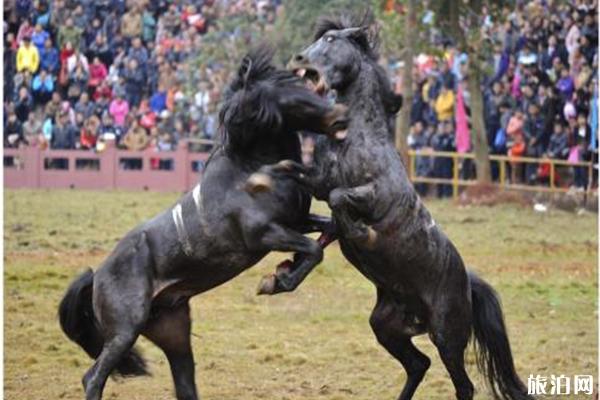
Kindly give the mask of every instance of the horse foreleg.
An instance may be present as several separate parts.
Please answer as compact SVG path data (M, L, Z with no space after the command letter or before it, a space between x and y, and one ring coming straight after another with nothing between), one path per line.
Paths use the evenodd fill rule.
M272 191L274 188L274 181L282 179L291 179L313 194L315 186L319 183L312 175L312 170L300 163L290 160L283 160L277 163L263 166L256 172L251 175L247 180L244 186L244 190L252 195L262 192Z
M269 275L262 280L258 290L258 294L276 294L276 293L293 291L322 260L323 256L323 250L320 244L316 241L288 228L272 222L268 227L261 237L256 239L262 248L272 251L281 251L298 253L301 260L300 265L292 271L288 272L283 272L276 275Z
M335 226L332 219L329 217L313 214L309 214L307 218L304 226L300 229L301 234L315 233L313 232L333 233L335 229Z
M377 234L375 230L359 220L353 220L351 213L360 213L360 210L366 207L372 207L375 200L375 184L371 182L367 184L351 188L337 188L331 191L329 198L329 205L333 211L336 223L338 224L340 233L346 238L362 241L369 247L373 246L376 240Z
M196 400L198 399L195 381L195 369L193 355L190 342L191 324L189 303L186 300L185 303L174 308L162 308L157 310L157 315L151 319L142 334L164 351L169 362L176 393L177 400Z

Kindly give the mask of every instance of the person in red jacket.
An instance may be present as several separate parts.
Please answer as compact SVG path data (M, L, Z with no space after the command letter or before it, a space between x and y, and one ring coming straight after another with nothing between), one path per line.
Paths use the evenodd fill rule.
M96 91L96 89L106 78L108 74L108 71L105 65L100 61L99 57L94 57L92 64L89 67L89 83L88 81L89 92L92 97Z

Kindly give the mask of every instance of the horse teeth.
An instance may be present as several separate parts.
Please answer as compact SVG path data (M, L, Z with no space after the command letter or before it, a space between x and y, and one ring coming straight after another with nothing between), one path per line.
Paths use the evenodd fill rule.
M346 137L348 132L347 129L343 129L345 130L336 131L334 135L337 140L344 140Z
M302 69L298 69L296 72L297 75L302 78L306 75L307 70L304 68L300 68Z

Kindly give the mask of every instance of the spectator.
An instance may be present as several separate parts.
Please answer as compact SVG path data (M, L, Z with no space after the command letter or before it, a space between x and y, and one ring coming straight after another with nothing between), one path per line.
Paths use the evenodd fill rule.
M545 154L548 158L557 159L566 159L569 153L568 141L568 137L560 120L557 120L554 124L553 134L550 138L549 144L547 150Z
M137 6L133 6L131 10L124 14L121 21L121 32L124 38L129 42L135 37L140 37L142 34L142 16Z
M37 71L39 64L39 54L37 48L31 44L31 38L28 36L24 36L22 45L18 49L16 62L17 68L17 72L27 72L33 74Z
M27 87L25 86L21 86L18 92L17 101L16 101L14 110L20 122L22 123L27 120L29 114L33 109L33 100L31 96Z
M129 111L129 103L124 98L124 94L120 92L116 94L116 97L110 104L109 112L112 117L114 121L114 125L119 126L124 126L125 120Z
M141 38L137 37L132 40L132 46L129 50L127 56L130 60L132 59L136 60L138 66L142 66L146 64L148 60L148 52L146 48L142 46Z
M87 57L83 54L76 48L73 53L67 58L67 70L68 74L72 74L77 67L82 67L85 73L88 74L89 72L89 65Z
M89 96L87 92L83 92L74 107L76 113L81 113L87 121L91 116L95 114L96 108L94 102L89 100Z
M64 112L60 112L57 119L52 129L51 138L50 144L52 149L71 149L75 148L76 132L75 134L76 128L70 123L68 113Z
M89 48L87 53L89 57L94 58L98 57L105 66L111 65L113 62L113 53L107 42L106 37L100 32L95 38L94 42L90 44Z
M17 35L17 45L21 45L25 38L31 38L31 37L33 33L34 29L30 22L29 18L25 18L19 28Z
M46 40L50 39L50 34L43 29L41 24L36 24L33 32L31 36L31 40L32 42L37 48L39 52L44 48Z
M408 138L408 143L410 148L418 152L424 150L430 149L430 138L429 133L425 130L421 121L417 121L411 128L411 132ZM417 177L429 177L431 174L431 158L425 155L418 154L416 157L415 167L416 169L415 173ZM428 191L428 183L415 183L415 188L422 197L426 196Z
M148 43L152 42L155 38L156 32L156 27L157 23L152 13L149 9L145 9L142 16L143 31L142 36L144 42Z
M105 65L100 61L99 57L95 57L92 63L89 67L89 85L90 93L94 93L96 89L100 84L108 76L108 71Z
M166 92L162 86L160 86L158 91L154 93L150 99L150 106L151 110L158 114L161 112L166 109Z
M16 113L14 111L10 111L8 115L8 119L5 126L4 131L4 146L8 148L14 148L19 147L20 144L24 142L24 139L21 121L17 117Z
M524 125L524 130L526 145L526 156L536 158L541 157L548 143L549 137L546 137L546 132L544 129L544 122L539 112L539 106L535 103L531 103L528 109L528 113ZM533 163L527 163L525 167L527 183L533 184L537 179L536 173L538 166Z
M40 58L40 64L41 68L45 69L49 74L56 75L60 68L60 59L58 50L52 46L52 40L49 38L45 40L44 45L39 54Z
M443 85L439 95L435 101L435 109L437 117L437 120L441 122L450 120L454 114L455 96L451 88L447 85Z
M563 68L560 72L560 78L557 83L556 86L564 102L571 99L574 91L574 82L573 78L569 74L568 68Z
M587 116L584 114L579 114L576 121L572 120L572 126L569 139L569 162L578 163L585 161L589 161L588 146L590 139L591 131L587 123ZM574 185L577 189L584 190L587 186L587 182L588 178L587 173L587 167L581 166L574 166Z
M33 80L32 85L33 100L37 104L45 105L51 98L52 94L54 90L54 78L43 69L41 69L39 74L35 76Z
M80 132L80 145L81 149L95 149L97 142L98 134L100 126L100 122L97 116L93 115L86 119Z
M454 134L453 127L451 122L441 122L438 125L438 132L433 137L431 143L434 151L450 152L455 150ZM453 162L452 158L446 157L437 157L434 159L433 172L435 178L451 179L453 175ZM452 186L448 184L437 184L437 198L452 197Z
M78 27L74 25L73 18L67 18L65 24L59 27L58 32L57 43L60 49L66 48L67 43L71 43L72 48L75 50L79 50L81 46L82 30Z
M69 77L69 84L67 92L67 96L70 102L74 103L88 88L89 75L87 71L82 64L78 64L74 70Z
M39 112L32 113L28 114L28 118L22 126L22 130L25 143L31 146L40 145L38 146L43 147L43 142L45 141L42 130L42 123L41 116Z
M131 107L132 106L137 107L140 103L145 84L145 78L143 70L140 68L138 68L138 63L134 57L127 62L127 67L123 73L123 76L125 80L125 87L127 95L127 99Z
M147 133L145 129L139 125L138 121L134 119L133 123L123 139L122 143L128 150L139 151L144 150L147 146L149 142L149 138Z

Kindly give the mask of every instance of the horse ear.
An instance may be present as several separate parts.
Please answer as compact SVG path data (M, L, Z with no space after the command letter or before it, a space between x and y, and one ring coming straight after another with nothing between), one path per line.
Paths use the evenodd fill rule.
M248 80L252 67L253 63L252 59L248 56L245 56L242 61L240 67L238 71L238 75L244 86L245 86Z
M357 39L363 37L367 34L368 30L368 27L351 27L353 28L349 28L343 29L340 33L341 36L346 37L352 39Z

